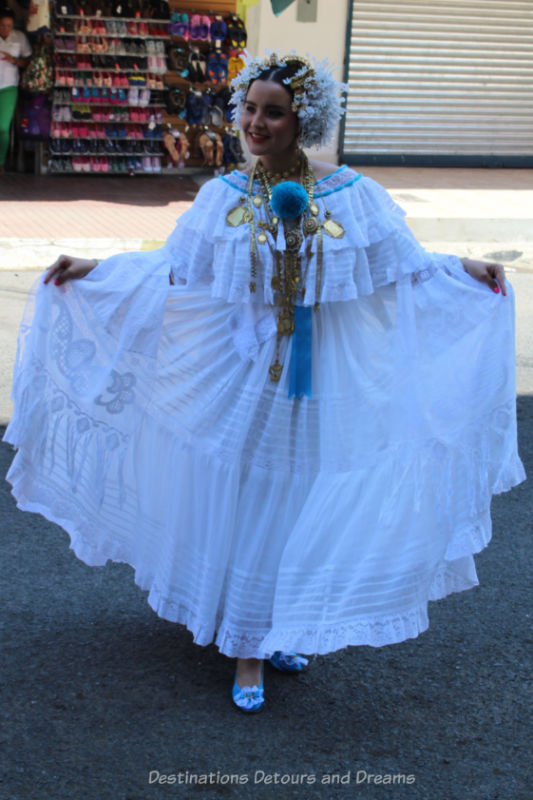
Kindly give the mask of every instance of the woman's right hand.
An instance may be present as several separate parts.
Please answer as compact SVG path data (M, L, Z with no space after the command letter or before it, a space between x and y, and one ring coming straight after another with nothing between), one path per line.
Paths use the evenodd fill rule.
M98 265L99 261L95 259L87 259L61 255L48 269L42 281L46 284L53 280L55 285L60 285L70 280L83 278Z

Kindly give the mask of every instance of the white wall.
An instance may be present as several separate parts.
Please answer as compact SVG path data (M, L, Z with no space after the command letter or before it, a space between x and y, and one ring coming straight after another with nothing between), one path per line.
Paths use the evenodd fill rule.
M297 22L297 0L278 17L273 14L270 0L259 0L259 4L249 8L247 13L248 49L254 56L261 55L268 49L278 50L283 56L294 50L304 57L310 55L319 59L328 58L335 66L334 77L343 81L346 32L349 0L318 0L317 22ZM335 138L327 148L311 151L312 157L338 164L338 130Z

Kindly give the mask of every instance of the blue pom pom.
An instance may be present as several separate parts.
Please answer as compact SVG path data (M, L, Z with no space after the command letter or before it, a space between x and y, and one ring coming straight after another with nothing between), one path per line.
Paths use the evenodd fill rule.
M293 181L285 181L274 187L272 191L271 204L272 209L275 214L282 219L297 218L303 213L308 204L308 196L306 191L302 185Z

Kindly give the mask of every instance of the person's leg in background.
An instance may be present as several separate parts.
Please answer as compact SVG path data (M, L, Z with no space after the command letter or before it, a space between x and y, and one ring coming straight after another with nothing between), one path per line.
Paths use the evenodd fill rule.
M4 165L9 146L10 128L11 123L14 113L17 99L18 87L12 86L0 90L0 173L4 173Z

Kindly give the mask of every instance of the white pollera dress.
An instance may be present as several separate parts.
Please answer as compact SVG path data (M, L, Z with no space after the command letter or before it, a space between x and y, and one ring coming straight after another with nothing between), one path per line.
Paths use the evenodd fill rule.
M276 650L323 653L358 644L381 646L414 637L428 627L427 603L477 584L473 555L490 541L490 498L525 479L516 444L513 293L504 298L468 276L457 257L426 252L413 237L398 206L377 183L344 167L315 184L321 220L326 210L346 229L343 238L325 237L320 311L312 314L312 398L288 398L291 338L282 337L282 381L273 384L267 372L275 357L277 312L271 284L274 240L259 246L258 292L250 297L249 225L228 226L225 215L247 191L247 176L238 172L206 182L161 250L111 256L84 279L60 287L38 285L29 303L21 330L14 386L15 413L4 437L18 449L8 475L20 509L40 513L69 532L74 553L88 565L102 565L109 559L129 563L158 616L186 625L199 645L214 643L227 656L266 658ZM301 252L308 265L305 304L314 305L317 236L311 253Z

